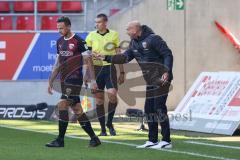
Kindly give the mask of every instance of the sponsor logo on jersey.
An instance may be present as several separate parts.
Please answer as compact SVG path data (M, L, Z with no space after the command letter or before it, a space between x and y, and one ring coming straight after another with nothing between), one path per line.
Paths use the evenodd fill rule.
M73 56L73 52L71 51L59 51L60 56Z

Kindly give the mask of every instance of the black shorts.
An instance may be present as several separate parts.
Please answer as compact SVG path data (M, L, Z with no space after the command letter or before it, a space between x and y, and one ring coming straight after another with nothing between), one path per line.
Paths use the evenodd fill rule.
M108 89L113 88L117 89L118 88L117 81L117 76L116 69L114 65L108 65L106 66L94 66L96 79L97 84L99 89L103 91L105 87Z
M83 82L82 79L69 79L65 80L65 82L61 83L61 88L62 92L61 99L65 99L71 102L71 105L77 105L75 104L80 103L80 94Z

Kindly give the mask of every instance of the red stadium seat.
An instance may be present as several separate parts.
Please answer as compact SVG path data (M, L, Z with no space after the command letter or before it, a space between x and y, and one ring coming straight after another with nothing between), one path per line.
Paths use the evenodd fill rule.
M0 2L0 12L10 12L9 2Z
M14 2L14 12L34 12L34 2L30 1L23 1L19 2Z
M12 30L13 28L12 17L10 16L0 16L0 30Z
M58 16L42 16L41 21L41 30L56 30L57 28L56 22L58 18Z
M57 2L55 1L42 1L38 2L38 12L58 12Z
M17 24L16 29L19 30L34 30L34 16L18 16L17 19Z
M82 12L83 10L82 3L78 1L63 1L61 7L62 12Z

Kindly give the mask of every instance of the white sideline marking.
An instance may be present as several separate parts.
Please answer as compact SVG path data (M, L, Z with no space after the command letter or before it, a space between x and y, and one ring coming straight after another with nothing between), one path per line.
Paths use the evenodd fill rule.
M154 150L159 150L164 152L177 153L182 154L189 155L197 157L201 157L214 159L223 160L240 160L238 159L234 159L222 157L208 155L194 152L180 151L176 150L164 149L156 149ZM36 131L36 130L20 128L16 127L13 127L5 125L0 125L0 127L4 127L6 128L20 130L25 131L29 131L39 133L43 133L52 135L56 135L56 134L48 132ZM113 144L116 144L130 146L135 147L139 145L129 143L113 141L101 140L101 142ZM89 140L89 138L84 137L80 137L68 135L65 136L67 137L77 139L85 140Z
M211 146L223 148L236 149L240 150L240 147L234 146L225 145L215 144L202 142L190 141L185 141L185 143L194 144L200 145Z
M40 35L40 33L36 33L33 38L26 52L19 65L12 79L13 80L17 80L17 79L25 64L28 59L29 55L30 57L31 52L37 41Z

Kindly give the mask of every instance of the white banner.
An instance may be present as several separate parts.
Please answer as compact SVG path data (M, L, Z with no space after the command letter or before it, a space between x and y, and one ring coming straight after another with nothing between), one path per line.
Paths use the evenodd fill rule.
M171 128L175 129L179 129L212 133L232 135L239 125L240 121L240 72L202 72L199 76L175 110L173 115L184 115L191 112L191 118L188 119L188 121L184 121L173 119L171 122Z

